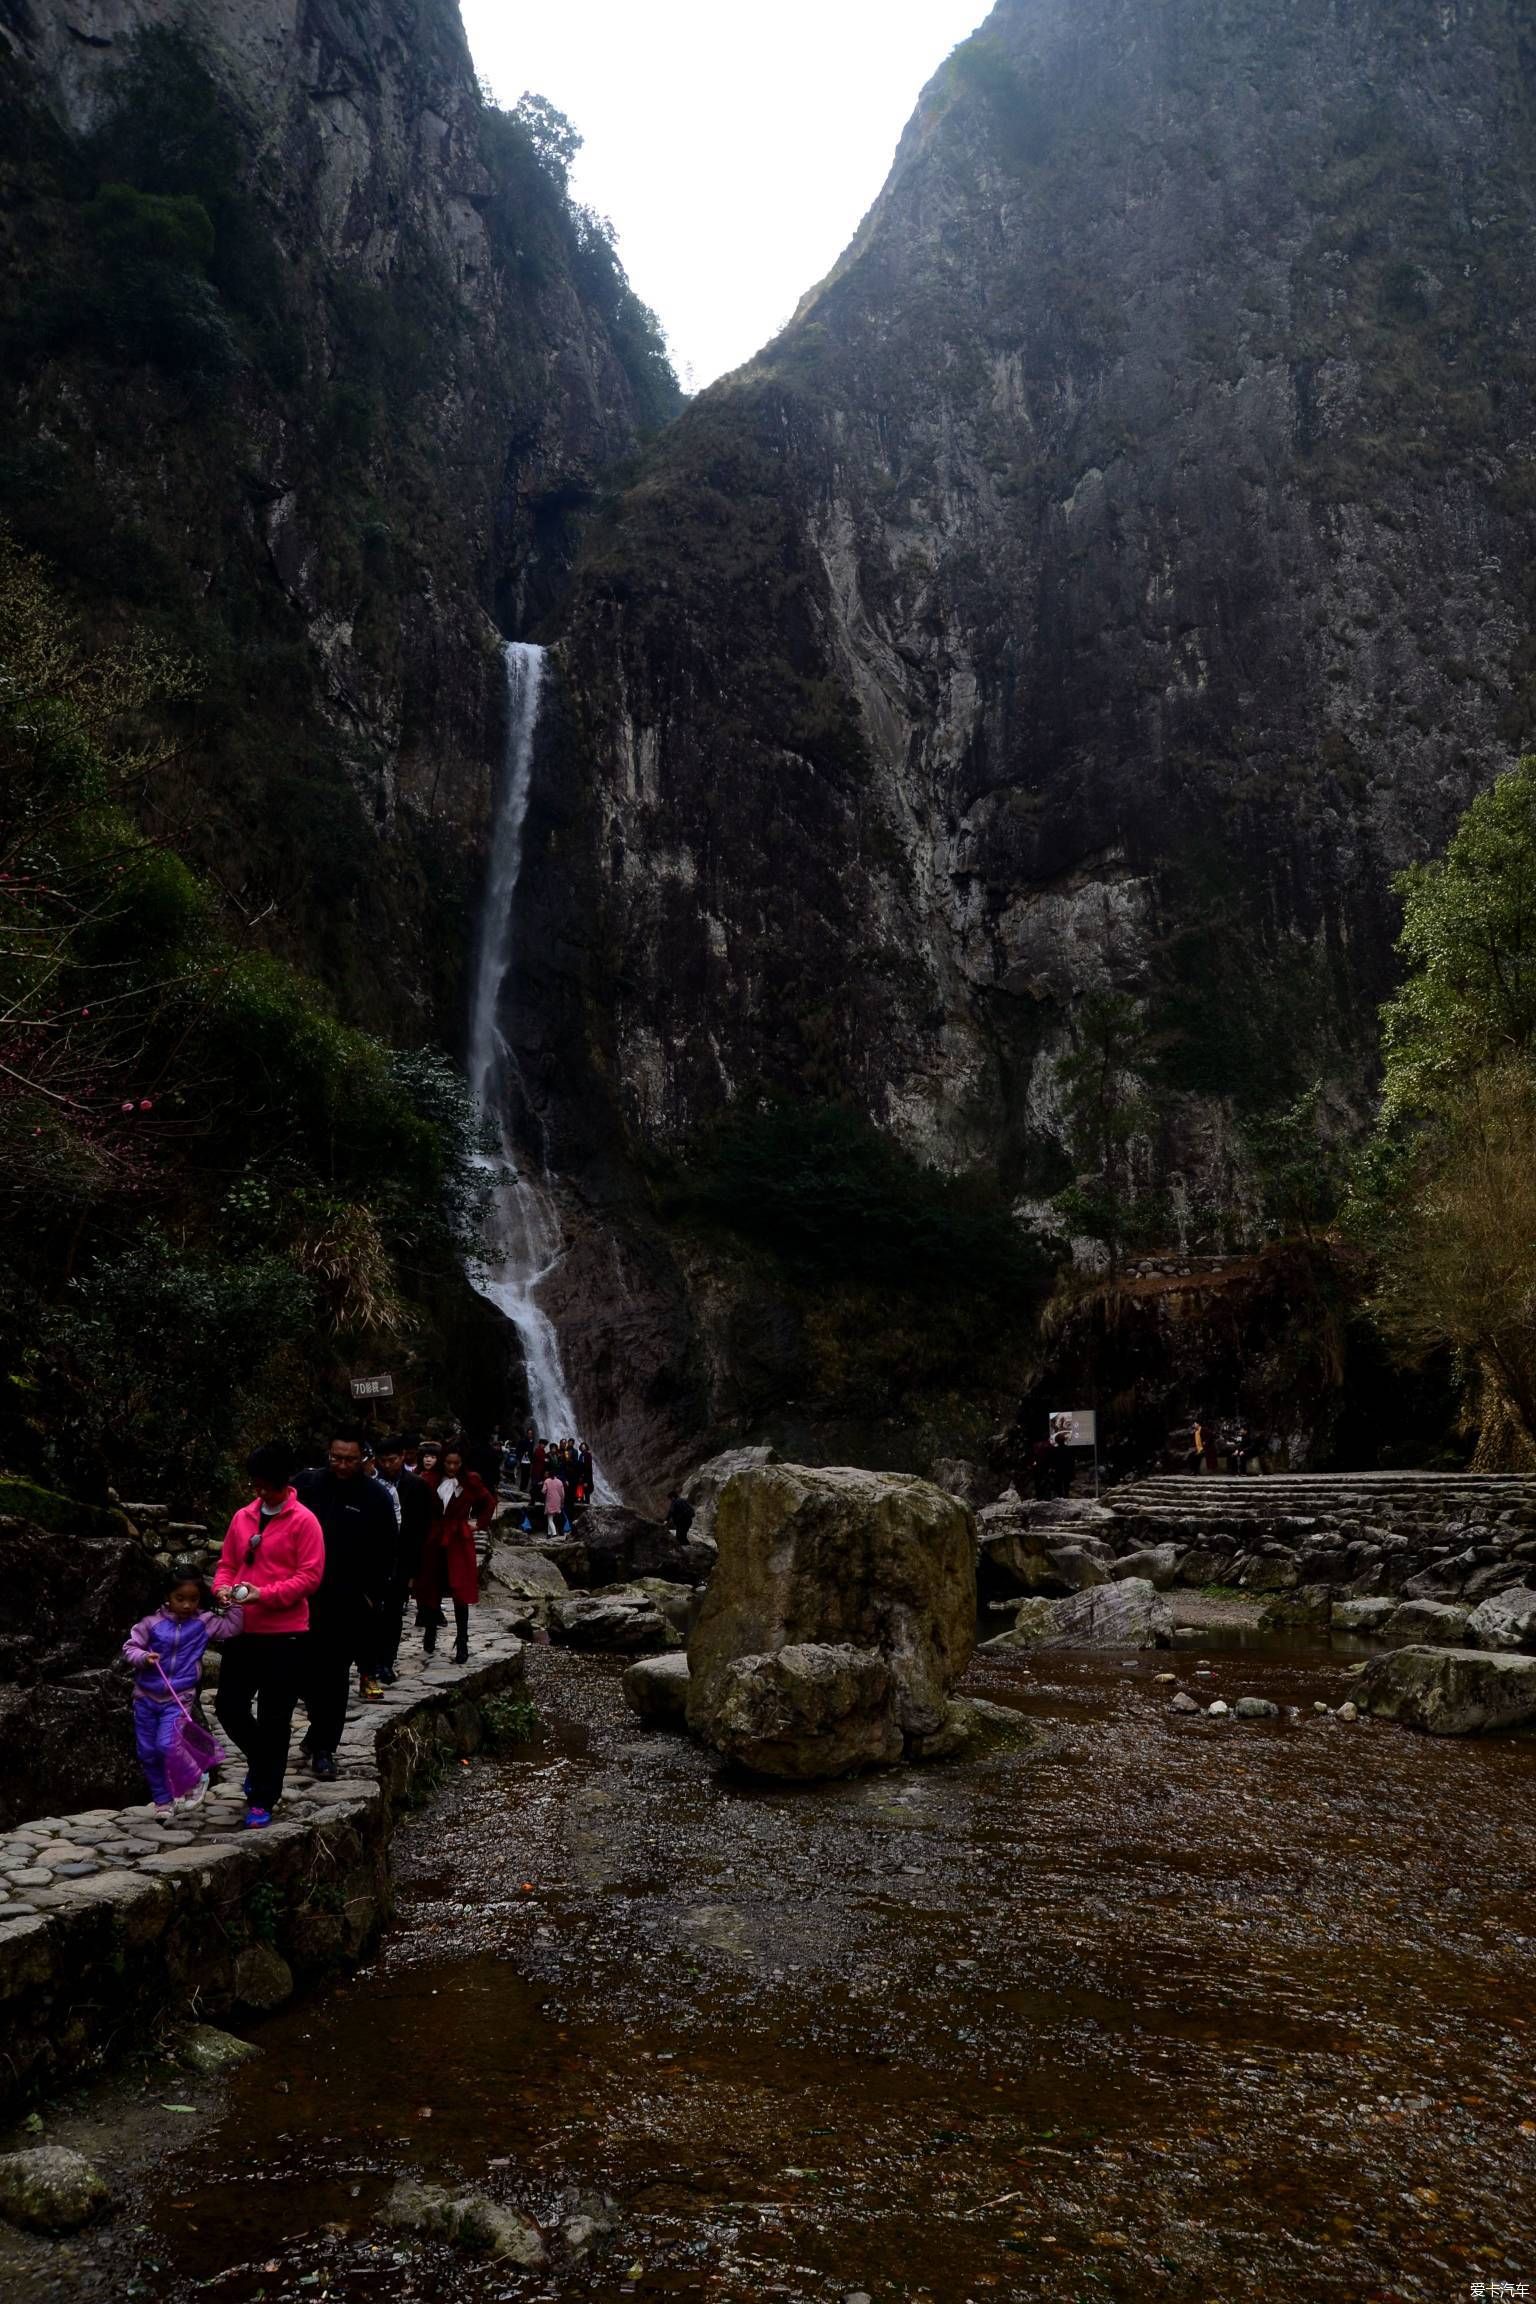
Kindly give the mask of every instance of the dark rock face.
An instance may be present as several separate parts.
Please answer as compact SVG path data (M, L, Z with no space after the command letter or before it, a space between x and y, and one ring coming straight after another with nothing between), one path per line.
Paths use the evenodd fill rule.
M715 1558L711 1546L691 1539L681 1543L669 1527L624 1507L593 1505L582 1515L579 1526L588 1564L587 1581L596 1588L623 1583L637 1577L655 1577L694 1587L706 1581Z
M1515 7L1404 9L1397 0L1306 0L1282 10L1222 0L1007 0L926 90L885 189L849 252L762 357L691 407L595 536L569 617L533 852L582 858L529 909L523 1064L562 1164L614 1190L613 1140L681 1142L728 1099L760 1090L846 1096L933 1161L993 1169L1028 1205L1097 1164L1072 1117L1063 1073L1098 997L1132 1001L1139 1024L1109 1066L1146 1098L1133 1143L1109 1155L1119 1190L1166 1199L1169 1231L1215 1247L1241 1234L1254 1204L1244 1126L1322 1079L1337 1118L1361 1110L1394 926L1391 872L1440 844L1467 798L1511 760L1532 725L1526 584L1532 380L1519 348L1536 308L1531 36ZM650 1275L658 1349L692 1303L697 1341L669 1347L673 1387L715 1382L722 1317L698 1272ZM553 1052L562 1034L599 1045L613 1104L563 1108ZM634 1417L671 1414L653 1390Z
M81 0L79 7L0 11L0 245L20 311L64 308L58 324L16 330L4 383L0 513L86 592L160 614L199 658L206 708L183 753L195 806L166 795L180 846L241 855L242 886L274 897L279 931L365 1020L452 1026L505 707L497 630L525 631L547 606L570 563L573 517L606 467L677 406L676 384L628 328L633 316L530 144L482 103L455 1ZM88 195L101 174L212 204L213 278L192 285L210 315L208 355L179 371L162 340L125 346L97 309ZM148 149L116 117L130 87L165 149ZM138 81L151 36L148 100Z
M131 1537L75 1537L51 1533L11 1518L0 1525L0 1827L49 1811L62 1813L129 1802L142 1793L130 1726L130 1675L115 1662L130 1625L155 1604L164 1579L141 1545Z

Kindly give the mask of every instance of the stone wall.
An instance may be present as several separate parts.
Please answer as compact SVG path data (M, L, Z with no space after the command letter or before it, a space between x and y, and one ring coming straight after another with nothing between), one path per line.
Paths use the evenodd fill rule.
M1454 1603L1466 1610L1536 1578L1536 1481L1518 1476L1359 1474L1231 1478L1166 1476L1113 1488L1099 1503L1081 1499L1027 1502L1012 1492L978 1514L981 1586L987 1598L1006 1600L1017 1592L1052 1598L1128 1577L1147 1577L1161 1588L1218 1586L1268 1600L1304 1604L1323 1614L1332 1602L1369 1598Z
M340 1781L326 1786L289 1776L289 1793L272 1828L253 1835L242 1830L238 1761L200 1807L163 1824L146 1806L35 1820L0 1837L0 2112L89 2072L155 2025L191 2010L205 2020L263 2012L329 1968L360 1958L387 1918L391 1906L390 1843L396 1813L428 1792L442 1767L482 1745L490 1699L523 1686L523 1645L488 1608L477 1612L474 1660L465 1668L402 1657L402 1677L380 1706L354 1707L339 1748Z

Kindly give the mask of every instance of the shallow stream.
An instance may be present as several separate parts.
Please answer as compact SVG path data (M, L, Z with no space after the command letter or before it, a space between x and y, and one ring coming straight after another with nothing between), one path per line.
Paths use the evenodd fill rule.
M1295 1645L1174 1660L1202 1695L1268 1695L1295 1713L1254 1725L1170 1716L1163 1657L986 1659L967 1686L1051 1724L1035 1749L802 1792L734 1787L685 1741L640 1730L621 1704L616 1663L537 1650L530 1679L547 1727L537 1750L465 1769L397 1840L400 1916L374 1966L261 2028L262 2055L144 2181L136 2272L119 2237L59 2260L46 2294L368 2299L636 2297L966 2299L1364 2300L1469 2297L1473 2281L1536 2281L1536 2110L1532 2087L1536 1741L1442 1742L1311 1714L1348 1693L1342 1659ZM474 2184L550 2223L557 2201L594 2189L618 2204L617 2238L602 2257L519 2275L392 2235L376 2219L392 2182L413 2172Z

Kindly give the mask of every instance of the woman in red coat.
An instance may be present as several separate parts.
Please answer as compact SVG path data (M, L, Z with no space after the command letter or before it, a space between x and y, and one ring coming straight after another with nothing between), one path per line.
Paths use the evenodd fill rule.
M417 1585L418 1620L424 1624L424 1655L435 1653L437 1631L445 1622L441 1606L445 1595L452 1596L456 1626L455 1663L464 1664L468 1657L468 1611L479 1598L477 1536L490 1528L497 1501L479 1475L467 1466L460 1444L449 1443L433 1481L442 1511L427 1538Z

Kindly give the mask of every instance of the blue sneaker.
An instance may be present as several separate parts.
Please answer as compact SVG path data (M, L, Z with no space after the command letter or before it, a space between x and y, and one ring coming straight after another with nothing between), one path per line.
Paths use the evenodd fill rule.
M268 1809L255 1805L248 1807L244 1820L245 1828L251 1830L265 1829L272 1824L272 1812Z

